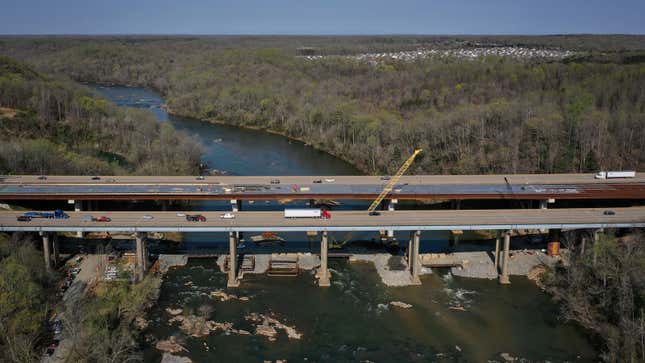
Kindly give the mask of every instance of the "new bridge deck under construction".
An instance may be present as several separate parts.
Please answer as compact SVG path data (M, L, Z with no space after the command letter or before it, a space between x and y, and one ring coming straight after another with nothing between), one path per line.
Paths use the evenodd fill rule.
M0 176L0 199L9 200L158 200L292 199L375 199L388 181L379 176L207 176L203 177L187 176L54 176L23 176ZM645 177L640 173L634 178L596 179L593 174L457 175L453 176L425 175L403 176L391 192L391 198L402 199L610 199L645 199Z

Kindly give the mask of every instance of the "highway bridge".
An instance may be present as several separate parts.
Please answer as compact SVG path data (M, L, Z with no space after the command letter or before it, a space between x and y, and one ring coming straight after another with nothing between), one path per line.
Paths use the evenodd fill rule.
M153 176L23 176L0 176L0 200L224 200L294 199L359 199L374 200L387 182L387 177L371 176ZM497 199L545 200L552 199L645 200L645 176L639 172L635 178L615 179L595 179L593 174L464 175L454 176L423 175L403 176L390 195L392 199L427 200Z
M431 230L500 230L504 236L504 246L501 258L503 262L499 278L501 283L509 283L506 263L509 257L510 231L516 229L586 229L617 228L645 228L645 207L629 207L609 210L601 208L550 209L461 210L385 211L376 216L370 216L364 211L335 211L330 219L287 219L282 212L238 212L233 219L221 218L223 212L167 212L91 212L96 215L111 217L111 222L92 222L83 220L87 212L71 212L68 219L33 219L29 221L18 221L17 217L24 213L15 211L0 212L0 231L27 231L40 232L43 237L43 244L46 266L50 267L50 233L69 231L109 231L132 232L136 236L137 276L141 279L147 267L145 232L229 232L229 265L228 287L239 286L236 264L237 256L238 232L271 230L290 232L303 231L320 233L321 237L321 266L317 275L321 286L329 286L329 273L327 267L328 231L370 231L387 230L410 231L410 244L408 250L408 257L411 283L420 283L419 276L420 265L418 259L421 232ZM199 213L206 217L206 222L188 222L184 214ZM496 261L500 258L499 237L496 242ZM55 243L53 249L57 250Z

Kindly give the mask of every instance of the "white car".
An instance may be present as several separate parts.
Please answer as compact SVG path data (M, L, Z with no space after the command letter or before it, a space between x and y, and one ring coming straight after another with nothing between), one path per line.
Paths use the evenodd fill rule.
M144 214L142 218L146 220L150 220L154 218L152 215L146 214L145 216Z
M235 215L231 213L227 213L220 215L220 218L223 219L234 219L235 217Z
M332 183L336 181L335 180L334 178L327 178L323 180L328 183Z
M184 213L177 213L176 216L179 217L184 217L187 215Z

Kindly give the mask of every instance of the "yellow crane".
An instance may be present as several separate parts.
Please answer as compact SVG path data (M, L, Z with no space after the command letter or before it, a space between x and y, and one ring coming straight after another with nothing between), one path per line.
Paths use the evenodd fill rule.
M384 188L376 199L371 204L368 209L368 212L371 216L373 213L380 204L391 192L396 184L402 176L413 163L418 154L422 152L422 149L416 149L412 155L406 160L398 170L396 174L392 177L390 179Z
M372 202L367 211L368 211L369 215L378 215L376 209L385 198L390 194L394 187L401 177L407 170L411 166L418 154L422 152L422 149L416 149L412 155L405 161L394 176L390 178L388 182L376 199ZM343 242L339 243L334 240L331 244L329 249L335 249L342 248L349 240L353 234L353 232L351 232L345 236Z

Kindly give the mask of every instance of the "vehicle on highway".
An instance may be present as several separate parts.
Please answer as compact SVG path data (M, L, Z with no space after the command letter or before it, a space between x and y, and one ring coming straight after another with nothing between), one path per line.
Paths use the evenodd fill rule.
M220 215L220 218L223 219L234 219L235 217L235 215L231 213L227 213Z
M94 219L94 221L99 222L111 222L111 218L105 216L101 216L99 217Z
M41 175L43 176L40 176L36 179L41 180L47 180L47 176Z
M595 176L596 179L604 179L625 178L635 178L637 172L633 171L599 171Z
M280 184L280 180L278 179L273 179L269 181L271 182L269 183L274 184Z
M17 216L17 221L22 222L27 222L31 221L31 217L27 216L23 216L25 215L21 216Z
M320 184L318 183L322 183L322 180L320 179L317 179L313 180L313 183Z
M391 177L389 176L382 176L381 175L380 180L385 181L387 181L391 179Z
M297 209L284 209L284 218L315 218L330 219L331 217L330 213L326 209L314 208L305 208Z
M371 211L373 212L369 212L369 216L380 216L381 214L380 212L376 211Z
M606 210L602 213L605 215L614 215L616 214L615 211L611 210Z
M187 221L198 222L206 222L206 217L203 217L205 216L198 214L194 214L196 215L186 215L186 217L185 217Z
M95 180L99 180L102 179L98 176L94 176L90 179Z
M142 216L143 219L150 220L154 218L152 215L146 214Z
M69 218L69 215L64 212L64 211L60 209L57 209L53 212L26 212L25 211L24 216L32 218L38 218L59 219L65 219Z
M184 217L187 215L184 213L177 213L176 216L179 217Z
M327 178L323 180L328 183L332 183L336 181L335 180L334 178Z
M203 175L202 177L201 175L197 177L196 176L196 180L204 180L205 179Z

